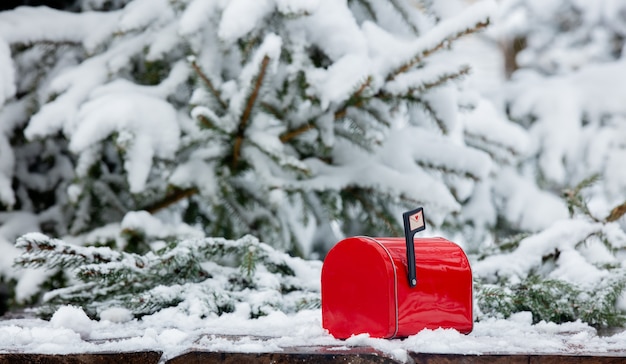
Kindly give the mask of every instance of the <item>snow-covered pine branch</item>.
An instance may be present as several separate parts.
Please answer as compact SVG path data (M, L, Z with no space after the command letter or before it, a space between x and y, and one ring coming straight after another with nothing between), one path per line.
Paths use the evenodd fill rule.
M20 237L17 245L23 252L15 264L26 267L35 266L49 268L72 268L71 272L80 282L69 287L56 289L45 294L41 314L53 312L57 306L64 304L74 304L82 306L90 315L96 316L105 309L113 307L125 307L137 316L149 314L170 306L177 306L191 314L209 315L232 311L237 304L244 301L251 305L250 315L255 316L267 314L272 310L292 311L301 307L309 307L319 301L319 286L316 278L322 265L317 262L308 262L277 251L251 236L246 236L238 240L229 240L221 238L209 238L181 241L142 255L114 251L107 247L81 247L39 234L32 233Z
M183 163L175 173L177 185L192 166L197 171L201 163L207 180L232 180L209 190L225 197L217 199L225 203L205 207L191 198L199 213L219 231L239 232L250 231L263 235L257 226L265 226L271 221L282 233L265 238L296 252L307 252L310 246L296 221L310 221L307 229L327 230L323 225L338 219L347 222L357 216L344 213L340 217L307 207L316 199L315 206L325 206L328 200L323 195L336 193L342 210L357 209L365 233L398 232L398 219L390 218L383 225L368 223L382 216L394 216L397 203L403 206L418 203L435 205L441 214L431 218L440 222L446 212L457 210L459 205L441 180L430 179L429 194L419 193L417 188L402 188L402 179L411 179L410 170L427 168L477 180L485 177L489 163L482 154L439 138L440 153L424 154L401 170L388 160L400 150L388 151L390 131L410 122L405 130L414 136L412 123L422 124L401 114L409 105L433 103L433 112L451 128L450 111L444 114L442 109L457 108L454 102L443 103L438 99L453 100L454 86L429 97L430 92L468 72L464 66L451 66L447 68L423 67L429 77L404 81L405 89L390 93L387 89L388 75L397 59L410 56L407 49L424 61L462 34L473 32L487 21L494 6L489 2L478 5L454 20L427 28L413 41L396 37L394 30L377 25L373 19L361 19L351 6L322 1L317 9L291 12L285 19L280 8L262 7L248 26L238 26L232 13L245 2L233 2L223 10L221 19L217 18L219 40L229 49L217 54L205 51L216 46L215 37L206 37L207 46L196 50L191 63L201 81L194 97L192 114L200 121L200 133L189 141L195 145L210 145L216 153L200 162L195 157ZM267 37L276 38L279 56L264 58ZM479 171L469 168L458 171L448 164L463 153L465 162L454 166L480 166ZM275 69L269 79L264 68L271 58ZM197 190L205 200L204 191L208 192L206 184L197 185ZM237 220L225 221L221 216L237 216ZM324 33L336 36L325 37L318 33L323 24ZM338 236L323 237L332 244ZM253 28L251 24L267 24L265 28ZM327 14L335 12L334 17L322 16L322 8ZM380 199L372 195L379 190L383 193ZM397 46L388 48L388 38ZM234 169L233 160L241 165ZM378 157L382 150L387 157ZM363 150L352 149L351 144Z
M410 56L409 60L405 61L400 65L394 67L387 77L387 80L391 80L413 68L427 59L432 54L450 45L456 40L462 37L476 32L488 26L489 22L489 17L484 15L490 15L494 10L494 4L489 1L484 1L469 9L457 17L444 20L409 46L406 51Z
M614 276L607 276L597 282L593 289L583 288L570 282L532 275L516 283L511 283L506 286L482 283L477 285L476 289L479 294L477 298L480 315L479 320L483 317L508 317L517 312L532 312L533 322L569 322L580 320L596 327L621 327L626 321L626 316L618 303L626 285L624 279L618 279Z
M105 247L85 247L69 245L58 239L52 239L40 233L30 233L19 238L16 243L16 247L25 251L19 258L15 260L15 264L24 267L41 267L45 266L49 268L75 268L87 264L102 264L120 260L125 253L114 251Z

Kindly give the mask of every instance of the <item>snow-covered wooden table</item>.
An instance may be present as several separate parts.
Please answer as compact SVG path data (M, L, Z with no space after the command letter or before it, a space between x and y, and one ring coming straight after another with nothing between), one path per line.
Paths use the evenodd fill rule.
M322 328L320 310L307 310L291 315L278 312L256 319L248 319L247 315L227 314L217 317L200 318L183 314L175 310L167 310L145 317L122 322L89 319L80 308L68 307L58 311L50 321L38 319L31 315L7 316L0 320L0 364L29 363L71 364L80 363L88 364L121 363L133 364L242 363L364 363L425 363L432 364L465 363L503 363L550 364L554 363L603 364L626 363L626 332L623 328L607 331L597 330L581 322L559 324L541 322L533 325L529 314L521 313L506 319L493 319L475 323L473 332L467 336L452 330L426 330L405 339L379 339L360 334L345 340L336 340Z

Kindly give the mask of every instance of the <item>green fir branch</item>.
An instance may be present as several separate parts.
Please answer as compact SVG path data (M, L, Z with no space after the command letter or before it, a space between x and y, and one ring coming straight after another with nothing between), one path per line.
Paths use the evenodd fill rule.
M256 269L256 262L258 258L257 255L257 251L256 247L251 244L247 244L247 246L244 250L240 266L243 272L248 279L252 277Z
M197 119L199 123L202 128L212 130L216 130L220 134L224 135L228 135L229 131L225 129L220 121L215 114L211 115L207 113L197 114Z
M53 239L41 234L35 233L31 233L18 238L15 245L16 248L24 250L23 254L16 258L14 265L29 268L36 268L45 267L54 269L57 268L74 268L86 264L98 264L119 261L127 254L113 251L107 247L83 247L75 245L71 245L57 239ZM137 266L144 263L134 255L128 255Z
M152 214L164 209L183 200L187 199L199 193L199 189L197 187L185 188L183 189L175 187L171 187L169 191L163 198L158 201L154 202L149 205L145 206L141 209L147 211Z
M253 32L256 34L251 34L245 38L240 38L238 41L238 45L241 53L242 59L242 65L248 62L255 49L261 42L261 32L258 28Z
M336 127L334 131L335 136L338 137L343 138L350 142L364 151L372 154L374 147L381 145L378 141L368 138L366 134L368 131L361 126L355 122L350 122L347 126L343 127Z
M72 304L82 306L94 318L100 311L109 307L121 306L129 309L138 317L180 304L186 300L185 295L190 292L198 297L215 297L214 301L207 299L205 309L207 314L229 312L236 301L246 300L246 295L253 294L258 284L263 285L264 280L259 275L273 274L280 280L280 291L276 291L275 299L264 303L255 309L254 315L266 314L269 307L279 309L282 304L281 292L285 294L298 294L311 300L319 293L303 287L304 281L296 276L295 270L290 266L289 259L295 259L277 251L250 235L236 241L219 238L210 238L180 241L161 250L140 255L117 252L105 247L97 248L76 246L38 234L29 234L20 238L18 246L25 250L19 261L26 263L34 259L38 267L50 268L58 266L60 259L64 259L64 267L75 267L73 273L82 281L68 287L53 290L46 294L39 314L46 315L62 304ZM45 251L46 255L42 257L33 257L34 251ZM236 261L236 268L220 264ZM203 262L212 262L207 271L203 267ZM258 274L260 265L264 267Z
M437 164L422 160L416 160L416 162L421 168L427 169L436 170L446 174L450 174L455 175L475 181L480 181L482 177L474 173L468 169L456 168L452 168L451 166L444 164Z
M623 325L626 321L626 314L615 305L624 289L626 282L626 276L623 271L614 278L608 279L593 287L584 288L561 280L543 278L537 275L531 275L518 284L500 286L478 282L476 286L475 294L480 311L485 315L506 318L517 312L531 311L535 323L542 321L561 323L580 320L596 327L614 327Z
M485 28L489 25L490 22L487 18L487 20L480 22L473 27L464 30L451 35L442 40L433 47L424 50L420 52L407 62L394 70L387 76L387 82L392 81L395 77L408 71L434 53L446 47L453 42L460 38L477 32Z
M261 87L263 83L270 60L269 56L265 55L262 60L258 72L253 79L251 92L248 95L244 103L244 110L239 120L239 124L235 135L235 139L233 145L233 151L232 164L233 170L239 163L240 152L245 134L245 131L249 122L254 107L260 92Z
M397 0L390 0L390 3L396 10L400 15L402 19L413 32L416 36L420 33L415 25L411 20L411 18L405 8L402 7L401 3Z
M362 107L365 103L372 96L363 95L366 90L370 87L372 81L372 77L368 76L365 81L359 84L359 85L351 95L344 103L334 114L334 119L337 120L343 119L346 115L349 107Z
M194 58L191 62L191 66L198 76L205 84L220 106L224 110L228 108L228 104L222 99L221 94L217 88L216 89L209 77L204 73L197 63Z
M447 83L453 80L457 80L464 76L468 75L470 72L470 67L464 64L459 70L455 72L445 73L441 74L435 81L425 82L420 85L413 87L408 90L408 93L416 95L422 94L429 90L437 87Z
M408 94L398 96L398 99L403 100L415 106L423 109L427 114L431 116L436 125L442 133L442 134L447 135L449 132L448 128L443 120L439 118L434 108L427 101L420 97L416 95ZM389 94L385 94L385 99L394 98Z
M315 128L315 125L313 121L310 121L294 129L286 131L279 136L280 141L284 143L288 143L289 142L293 139Z
M468 145L480 149L489 154L492 159L504 164L509 163L512 158L520 156L520 152L511 146L497 140L493 140L484 135L475 134L465 130L464 133L465 139ZM501 156L506 155L510 157L508 158Z
M437 126L441 131L446 136L449 132L448 128L444 121L439 117L433 107L428 102L424 101L423 100L420 106L430 115Z
M342 199L348 203L351 201L361 206L360 210L364 212L362 217L364 220L364 226L368 226L370 231L385 231L393 236L401 236L403 232L394 213L385 208L386 203L389 202L390 196L381 193L381 191L376 191L370 188L366 188L357 186L353 186L345 189L342 193Z
M360 108L350 108L347 113L346 120L350 123L344 123L346 124L357 127L359 130L357 137L362 135L373 134L383 135L388 130L391 125L389 121L379 112L372 107L365 106Z
M310 176L311 172L307 165L297 158L291 155L284 154L268 148L261 144L257 143L253 140L249 140L249 143L260 151L274 162L283 169L288 170L294 172L298 175L303 176Z
M261 102L260 105L263 111L274 117L275 119L280 120L284 120L287 118L285 112L281 110L276 106L268 102Z
M377 108L377 104L383 103L378 99L371 99L366 106L355 110L356 111L364 112L376 121L380 125L385 128L391 128L391 121L389 121L393 118L390 114L386 114L379 108Z
M596 174L584 179L574 187L563 190L563 197L565 198L571 218L577 212L581 212L596 222L600 222L601 220L595 217L591 212L587 204L586 198L582 194L583 190L592 186L600 180L600 174Z

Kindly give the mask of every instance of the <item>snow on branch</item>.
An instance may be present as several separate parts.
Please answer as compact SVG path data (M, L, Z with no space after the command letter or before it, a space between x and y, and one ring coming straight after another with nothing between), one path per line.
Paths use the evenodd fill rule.
M490 18L494 13L497 5L492 1L481 1L470 7L457 16L445 20L436 25L436 26L413 43L410 47L410 51L413 55L410 59L393 70L387 77L387 81L392 81L399 75L408 71L432 54L446 47L456 40L462 37L476 32L486 27L490 23Z
M470 67L466 65L456 66L458 65L451 65L445 68L433 66L427 68L423 68L413 71L404 73L398 76L384 86L385 91L395 95L410 94L419 94L424 92L429 89L439 86L451 80L458 79L462 76L466 75L470 73Z
M447 143L442 143L442 138L427 131L421 130L419 132L409 133L395 136L397 144L401 142L412 145L411 152L417 163L427 168L433 168L448 173L454 174L474 180L481 180L486 178L493 167L493 165L489 157L483 152L469 147Z
M250 121L253 110L257 103L257 99L268 72L275 72L280 54L282 43L281 37L271 33L265 37L263 42L255 53L254 58L242 71L240 78L240 85L244 94L240 92L238 95L231 100L231 108L234 108L235 115L239 115L238 126L234 142L232 164L234 168L238 163L244 137L247 126ZM270 61L272 61L273 65L270 70Z
M226 42L231 43L251 32L255 27L259 26L263 18L269 15L274 9L274 2L270 0L234 0L228 2L225 8L217 31L220 38Z
M180 133L176 111L171 104L159 98L128 91L104 94L89 101L82 106L78 115L79 121L70 143L70 149L76 153L80 153L95 143L100 142L114 133L118 133L117 143L121 149L126 152L126 162L124 166L128 174L128 180L131 192L141 192L145 187L152 164L153 157L172 158L178 146ZM160 125L156 129L153 125Z
M23 6L13 10L0 12L0 37L11 44L30 44L39 42L72 43L83 45L87 51L92 52L114 32L117 21L120 15L121 11L75 13L57 10L47 7L31 7Z
M13 97L17 90L15 84L15 73L12 66L11 51L8 43L3 40L0 35L0 107L4 106L5 101Z
M123 257L124 253L117 252L105 247L84 247L68 244L60 240L51 238L39 233L29 233L17 239L16 247L25 251L15 262L18 265L26 267L39 267L46 266L54 268L77 267L84 264L91 264L95 263L99 264L119 261Z
M504 115L500 114L490 102L480 100L473 109L464 114L465 126L464 133L466 142L470 145L478 148L487 152L494 160L506 163L513 163L519 158L524 156L529 152L530 146L530 138L527 132L520 126L507 120Z
M148 27L152 23L160 21L164 22L175 16L170 5L167 0L134 0L127 5L119 19L117 27L118 31L123 32L128 32Z
M524 239L519 243L519 247L511 253L491 256L474 264L472 268L477 275L483 277L493 277L497 276L526 278L534 268L538 268L542 263L542 258L557 250L562 251L570 251L590 237L602 233L604 224L586 221L582 219L574 219L572 220L561 220L545 230L537 234ZM585 269L591 269L591 265L587 263Z
M192 68L200 78L205 84L211 93L215 98L219 104L223 109L227 109L227 104L222 98L220 92L214 85L210 78L205 74L197 63L195 58L191 58L191 62L190 63Z
M107 307L125 306L138 316L155 312L166 307L175 306L190 300L199 300L204 303L203 314L219 314L232 311L236 302L258 303L251 315L264 315L275 309L296 309L298 300L319 301L319 282L315 277L319 275L320 263L304 261L275 250L252 236L246 236L238 240L218 238L188 239L142 255L114 251L107 247L81 247L36 233L31 233L18 238L17 247L25 250L16 261L17 265L28 267L61 268L73 268L73 274L81 281L68 287L54 290L46 294L42 314L54 311L54 307L64 304L74 304L82 306L93 316ZM184 305L180 309L190 308Z

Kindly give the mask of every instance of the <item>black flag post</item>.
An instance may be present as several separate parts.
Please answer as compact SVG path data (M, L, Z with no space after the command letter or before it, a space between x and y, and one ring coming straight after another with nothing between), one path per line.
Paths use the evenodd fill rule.
M405 234L408 274L408 280L410 287L415 287L417 284L414 242L414 236L417 232L425 230L425 221L423 209L422 207L403 213L404 230Z

